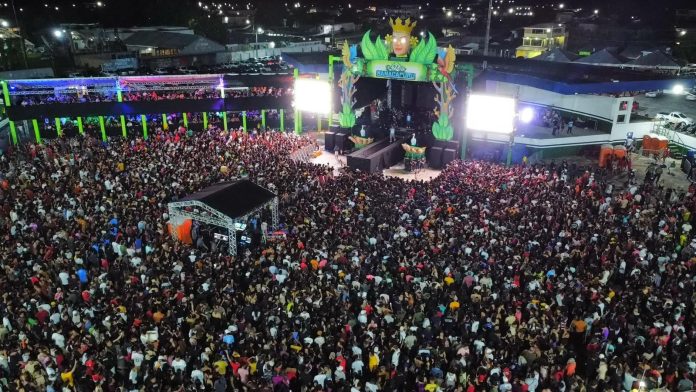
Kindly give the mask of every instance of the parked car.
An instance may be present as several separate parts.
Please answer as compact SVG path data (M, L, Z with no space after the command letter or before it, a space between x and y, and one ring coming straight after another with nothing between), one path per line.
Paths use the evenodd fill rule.
M157 68L152 72L156 75L164 75L168 74L167 70L164 68Z
M673 112L669 113L665 112L659 112L655 117L656 120L665 120L672 123L679 125L690 125L694 124L694 120L680 112Z
M661 91L657 90L655 91L650 91L645 93L645 97L650 98L656 98L662 95L664 93Z
M696 101L696 95L691 93L687 93L685 96L685 99L689 101Z
M177 72L181 74L196 74L197 72L195 69L187 67L183 67L183 66L177 68Z

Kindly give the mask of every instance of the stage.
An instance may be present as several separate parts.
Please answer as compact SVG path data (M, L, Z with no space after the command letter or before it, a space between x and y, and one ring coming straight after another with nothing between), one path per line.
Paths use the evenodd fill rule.
M415 172L407 172L404 168L404 163L401 162L388 169L382 170L382 174L386 176L400 178L404 180L408 180L429 181L437 177L442 171L427 167ZM339 176L347 166L347 157L321 150L321 155L315 158L311 159L312 164L327 165L334 169L334 176ZM319 138L318 141L323 141L323 138Z

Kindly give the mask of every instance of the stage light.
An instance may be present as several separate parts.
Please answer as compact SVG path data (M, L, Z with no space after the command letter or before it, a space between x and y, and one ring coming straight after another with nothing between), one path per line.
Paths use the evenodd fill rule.
M516 103L514 98L498 96L471 94L467 100L466 117L466 125L468 129L478 131L509 134L513 132L516 113Z
M326 81L314 79L307 79L299 78L295 80L294 89L295 108L302 111L328 115L331 111L331 91L330 84Z
M684 90L684 86L680 84L677 84L673 86L672 91L673 94L678 95L683 94Z
M529 123L533 121L534 117L534 111L531 107L526 107L520 111L520 113L519 117L521 122L525 123Z
M56 38L61 38L63 36L63 32L60 30L54 30L53 33Z

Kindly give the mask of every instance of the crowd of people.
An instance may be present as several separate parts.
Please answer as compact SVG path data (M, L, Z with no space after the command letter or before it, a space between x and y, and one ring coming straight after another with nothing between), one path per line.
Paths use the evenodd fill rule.
M289 159L293 151L315 144L312 139L281 133L205 132L193 135L172 130L153 133L148 140L111 140L108 144L89 137L56 140L43 145L25 145L0 157L0 224L3 228L0 315L0 388L21 391L192 391L532 391L629 391L643 387L682 391L693 390L696 360L693 308L696 245L690 222L696 203L694 187L681 193L652 183L629 185L626 190L606 193L603 175L562 165L526 165L511 167L476 161L456 161L430 182L412 182L354 171L335 176L330 167ZM233 257L206 244L187 245L174 240L168 232L168 203L217 182L242 175L278 193L280 201L280 221L287 238L267 242Z
M18 95L14 95L12 105L27 106L47 104L61 104L84 103L113 102L117 100L115 92L114 93L106 92L96 92L78 93L78 91L66 92L50 94L40 94Z
M13 105L26 106L48 104L55 104L113 102L117 101L116 92L99 92L94 91L86 92L72 91L52 94L41 94L13 95ZM193 99L210 99L221 98L221 89L214 87L208 88L180 89L172 90L142 90L123 91L123 100L129 102L170 100ZM232 98L257 97L281 97L293 94L292 88L286 88L262 86L256 86L248 88L225 89L225 97Z

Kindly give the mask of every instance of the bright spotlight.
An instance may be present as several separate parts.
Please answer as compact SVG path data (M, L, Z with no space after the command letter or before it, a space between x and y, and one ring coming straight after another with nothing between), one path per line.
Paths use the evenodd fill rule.
M263 29L259 27L257 30L257 31L259 34L263 34L264 30Z
M331 111L331 91L330 84L326 81L314 79L307 79L299 78L295 80L294 89L295 109L302 111L323 114L329 114Z
M450 10L451 11L447 11L447 17L451 17L452 15L452 11Z
M2 27L6 28L9 27L9 23L7 21L3 20L0 23L2 26Z
M275 42L271 41L269 44L270 49L271 48L275 48Z
M531 123L534 118L534 111L531 107L527 107L523 109L522 110L519 117L521 122L526 123Z
M63 32L60 30L54 30L53 33L56 38L61 38L63 36Z
M683 93L684 91L684 86L680 84L676 84L678 85L674 85L672 89L672 93L678 95Z
M466 118L466 125L468 129L476 131L509 134L513 133L516 114L516 102L514 98L488 95L471 94L467 99Z

